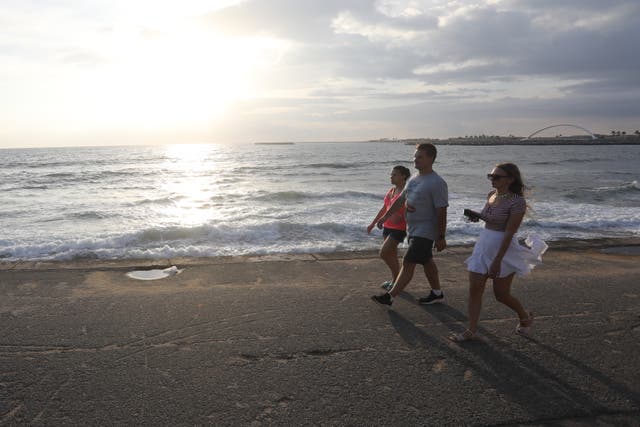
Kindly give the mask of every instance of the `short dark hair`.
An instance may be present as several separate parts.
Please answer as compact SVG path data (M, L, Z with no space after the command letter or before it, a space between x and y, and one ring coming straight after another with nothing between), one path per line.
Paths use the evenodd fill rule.
M423 150L428 156L433 158L434 162L435 161L437 154L437 150L434 144L430 143L421 143L416 146L416 150Z
M410 170L406 167L401 165L398 165L394 167L393 170L398 172L406 179L410 178L411 174Z

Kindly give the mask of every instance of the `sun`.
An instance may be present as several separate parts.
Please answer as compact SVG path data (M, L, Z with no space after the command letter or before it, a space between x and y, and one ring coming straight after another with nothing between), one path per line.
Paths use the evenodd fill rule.
M222 0L218 2L195 0L184 7L176 2L142 0L120 3L117 10L105 9L105 21L69 24L57 34L56 44L73 44L76 55L71 59L58 62L40 73L24 77L30 80L29 92L18 97L14 110L27 110L39 120L38 132L50 134L67 134L79 138L96 135L110 142L142 141L146 143L171 142L201 142L216 133L216 126L222 128L238 120L237 115L244 112L236 107L243 102L266 97L270 94L269 79L282 79L282 73L276 73L282 59L294 45L286 40L240 28L232 34L215 27L203 17L213 9L236 3L242 0Z
M279 40L262 36L233 37L218 33L201 25L183 23L156 28L128 27L116 31L103 51L110 60L101 70L91 74L90 81L78 81L75 86L88 93L78 93L79 98L85 101L76 116L87 123L94 121L99 125L128 129L156 131L161 130L201 129L210 126L212 122L223 120L230 106L238 101L258 96L262 89L256 85L261 74L279 60L287 46Z
M128 116L137 119L138 125L154 127L171 124L181 126L194 125L218 118L222 115L229 104L251 93L253 53L250 46L237 46L237 41L212 36L194 29L153 39L136 40L122 47L119 53L120 60L111 82L112 88L130 97L121 104Z

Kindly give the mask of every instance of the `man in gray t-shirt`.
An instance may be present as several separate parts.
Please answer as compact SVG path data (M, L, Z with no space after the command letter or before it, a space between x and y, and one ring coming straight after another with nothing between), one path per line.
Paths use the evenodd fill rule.
M416 264L423 264L425 274L432 289L429 295L418 300L422 304L432 304L444 301L444 295L440 288L438 271L432 255L432 247L442 252L446 247L446 218L448 203L448 190L446 182L432 169L437 153L436 146L426 143L418 145L414 155L414 164L419 173L408 181L401 195L389 208L385 214L378 222L378 228L392 214L404 204L406 205L406 218L409 247L404 257L401 270L389 292L371 297L378 304L391 305L394 297L401 293L413 277Z
M435 172L424 175L420 174L413 177L408 181L402 194L405 198L407 205L414 209L407 209L406 218L408 236L421 237L429 239L435 242L440 234L438 230L438 215L439 209L448 207L448 190L446 182Z

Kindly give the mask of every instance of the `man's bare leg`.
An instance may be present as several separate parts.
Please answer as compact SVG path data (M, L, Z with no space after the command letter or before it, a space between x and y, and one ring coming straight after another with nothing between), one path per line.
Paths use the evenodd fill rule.
M418 301L421 304L427 304L440 303L444 302L444 295L440 287L438 269L432 257L429 261L424 264L424 271L432 290L427 296L419 298Z
M430 285L433 290L441 290L440 286L439 275L437 266L432 257L428 262L424 264L424 271L428 281Z

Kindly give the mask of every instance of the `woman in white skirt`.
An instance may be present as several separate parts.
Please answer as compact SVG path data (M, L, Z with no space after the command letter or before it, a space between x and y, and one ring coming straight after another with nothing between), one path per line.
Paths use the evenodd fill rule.
M523 195L524 185L518 166L511 163L503 163L496 166L488 176L494 189L489 193L487 201L479 216L486 224L478 239L471 256L465 261L469 274L469 299L468 306L469 328L463 332L451 335L452 341L466 341L476 336L485 286L488 279L492 279L495 298L516 312L519 318L519 322L516 327L516 333L529 334L533 321L533 314L524 309L520 301L511 294L511 285L515 275L524 275L530 272L533 267L541 262L541 256L547 250L547 245L539 239L529 237L526 242L529 247L518 244L516 234L526 211L526 202Z

